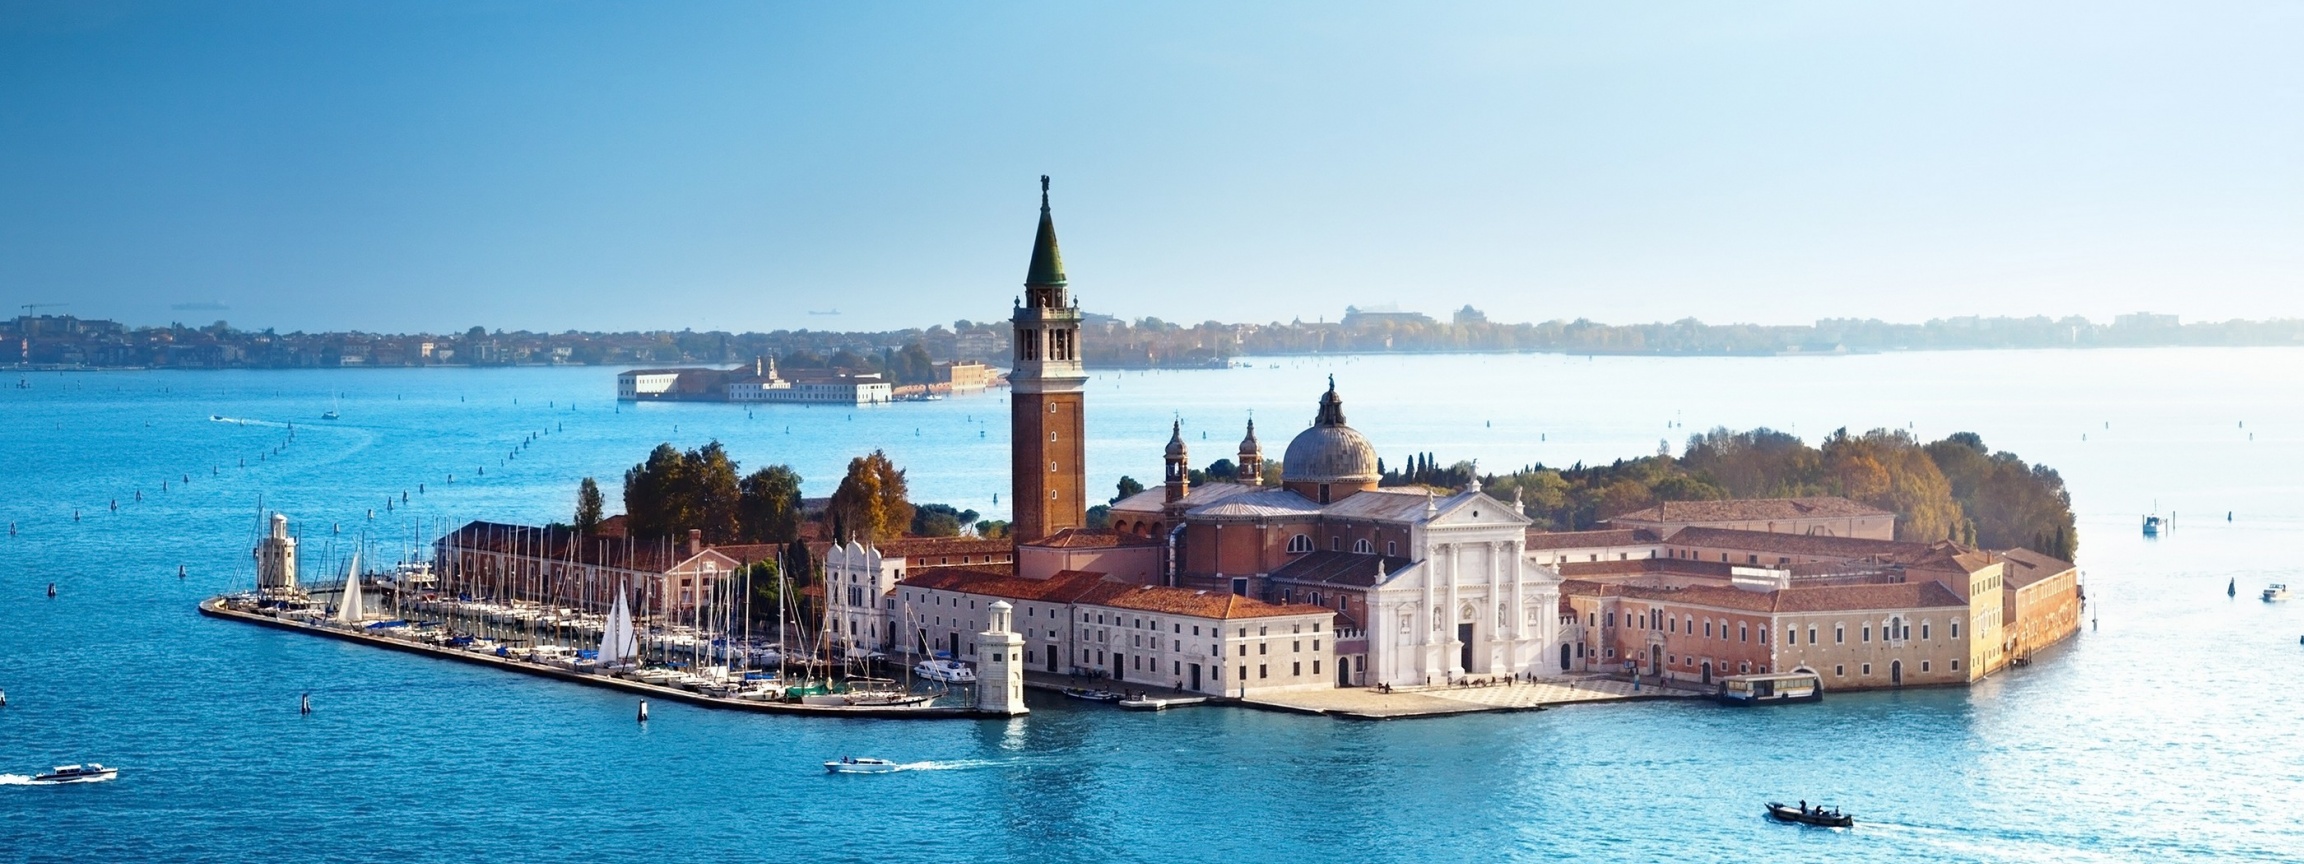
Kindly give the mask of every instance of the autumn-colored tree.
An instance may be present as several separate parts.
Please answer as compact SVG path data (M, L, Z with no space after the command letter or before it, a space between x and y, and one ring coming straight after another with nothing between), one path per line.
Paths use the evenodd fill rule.
M847 473L831 498L828 510L851 537L866 542L901 537L911 523L914 509L909 500L904 471L895 467L882 451L876 450L868 455L851 459Z
M1875 429L1862 436L1849 436L1844 428L1826 439L1821 449L1824 464L1838 483L1837 494L1899 514L1895 533L1900 540L1923 542L1952 539L1965 518L1952 497L1950 483L1913 437L1903 430Z

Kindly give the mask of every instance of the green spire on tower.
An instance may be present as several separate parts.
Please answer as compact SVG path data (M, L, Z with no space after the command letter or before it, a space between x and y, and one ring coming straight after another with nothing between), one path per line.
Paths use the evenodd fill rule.
M1026 282L1028 286L1062 286L1067 284L1052 218L1048 197L1049 177L1043 174L1040 179L1042 190L1042 204L1039 223Z

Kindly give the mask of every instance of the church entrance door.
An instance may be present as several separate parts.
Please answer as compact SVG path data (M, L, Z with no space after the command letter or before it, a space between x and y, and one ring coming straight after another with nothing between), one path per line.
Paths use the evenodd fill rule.
M1202 666L1196 663L1189 666L1189 673L1190 689L1193 691L1199 691L1202 686Z
M1659 675L1664 662L1662 645L1652 645L1649 660L1649 675Z
M1901 660L1892 661L1891 668L1891 680L1892 686L1901 686Z
M1712 663L1708 660L1702 664L1702 682L1709 685L1712 681L1713 669Z
M1125 680L1123 659L1123 655L1116 652L1111 655L1112 667L1112 676L1114 680Z
M1058 652L1056 646L1051 645L1046 647L1045 670L1052 673L1058 671Z
M1468 673L1473 670L1473 641L1475 625L1471 623L1463 623L1458 625L1457 632L1457 639L1460 645L1459 667Z

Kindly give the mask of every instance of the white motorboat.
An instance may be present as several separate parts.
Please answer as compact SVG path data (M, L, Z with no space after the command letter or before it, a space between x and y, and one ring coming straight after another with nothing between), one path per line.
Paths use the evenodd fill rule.
M2273 583L2262 592L2262 600L2269 602L2284 601L2290 599L2290 590L2284 583Z
M939 659L921 660L914 668L914 674L926 679L951 683L974 683L977 679L972 668L958 661Z
M100 764L91 763L86 765L75 765L55 766L51 773L36 775L31 782L42 784L58 784L100 782L114 779L118 773L118 769L104 766Z
M826 761L824 765L828 773L837 774L871 774L892 773L900 770L900 766L888 760L869 757L844 757L838 760Z

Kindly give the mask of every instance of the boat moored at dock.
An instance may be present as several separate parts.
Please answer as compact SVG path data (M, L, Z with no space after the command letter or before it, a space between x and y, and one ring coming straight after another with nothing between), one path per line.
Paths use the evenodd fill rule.
M927 659L915 664L914 673L924 679L952 683L974 683L977 679L974 669L963 663L947 659Z
M2261 597L2264 602L2278 602L2290 599L2290 589L2285 583L2273 583L2263 590Z
M1822 696L1821 677L1814 672L1797 672L1738 675L1722 679L1714 698L1722 705L1747 706L1814 702L1820 701Z

